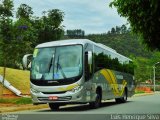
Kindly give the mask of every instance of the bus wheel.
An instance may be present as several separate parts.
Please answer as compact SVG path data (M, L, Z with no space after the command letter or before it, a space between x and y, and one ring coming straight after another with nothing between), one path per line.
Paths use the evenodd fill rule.
M59 110L60 105L55 103L49 103L49 106L51 110L56 111L54 110Z
M125 103L127 101L128 95L128 94L126 89L123 95L124 96L120 98L116 98L115 101L118 103Z
M101 106L101 96L100 92L97 92L96 94L96 98L94 102L90 102L89 104L91 108L97 108Z
M128 97L128 94L126 89L123 97L122 100L123 104L124 103L127 101Z

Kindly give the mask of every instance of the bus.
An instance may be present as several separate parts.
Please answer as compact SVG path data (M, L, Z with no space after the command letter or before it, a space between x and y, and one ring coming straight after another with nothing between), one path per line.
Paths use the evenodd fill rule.
M58 110L60 106L68 104L83 104L88 103L93 108L97 108L101 106L102 101L113 99L117 102L126 102L128 97L134 95L135 86L134 77L134 65L132 60L120 54L113 49L102 44L93 42L93 41L86 39L72 39L70 40L62 40L44 43L37 45L34 50L33 54L28 54L24 55L23 60L23 66L25 69L29 67L29 61L31 61L30 70L30 89L32 100L34 105L43 104L48 104L51 110Z

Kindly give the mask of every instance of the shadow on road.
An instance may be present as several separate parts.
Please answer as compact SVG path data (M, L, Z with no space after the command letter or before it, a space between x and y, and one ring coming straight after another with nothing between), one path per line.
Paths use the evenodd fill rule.
M65 106L61 106L59 110L57 111L53 111L49 109L47 110L42 110L38 112L66 112L81 111L89 111L94 109L90 108L89 104L80 104L78 105ZM115 106L115 105L126 104L130 102L131 102L133 101L128 101L125 103L117 103L113 101L111 102L103 102L100 108L96 108L98 109L106 107Z

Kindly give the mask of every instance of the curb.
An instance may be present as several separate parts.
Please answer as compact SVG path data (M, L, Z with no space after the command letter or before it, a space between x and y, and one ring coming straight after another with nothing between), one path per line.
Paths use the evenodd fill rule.
M153 92L151 93L145 93L137 94L133 95L133 97L137 97L142 96L152 95L157 94Z
M46 105L33 106L32 104L28 104L24 105L15 105L8 107L9 106L5 107L2 107L0 111L0 114L9 113L20 111L34 110L36 110L48 108L48 105L44 104Z

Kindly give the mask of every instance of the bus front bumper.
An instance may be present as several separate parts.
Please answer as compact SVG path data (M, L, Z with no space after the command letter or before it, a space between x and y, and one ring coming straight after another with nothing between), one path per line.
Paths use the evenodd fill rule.
M65 104L69 103L67 104L72 103L84 103L86 102L85 93L83 88L73 91L67 91L63 93L61 92L54 94L56 93L51 94L53 93L49 93L49 94L45 92L36 92L32 90L31 91L31 95L33 104L38 104L53 103L67 103Z

